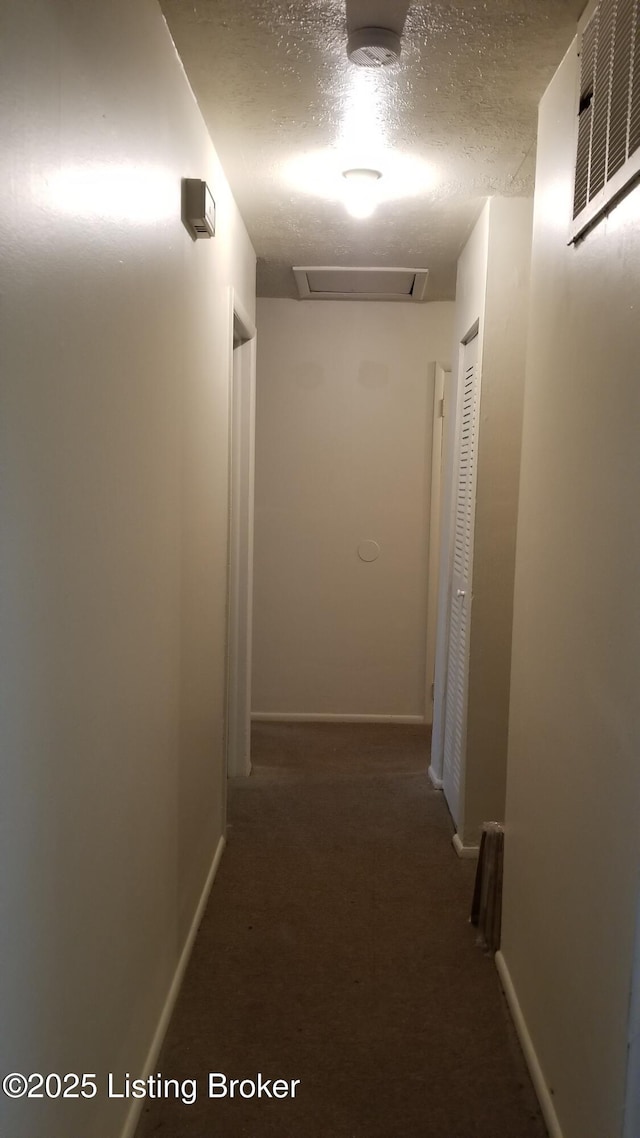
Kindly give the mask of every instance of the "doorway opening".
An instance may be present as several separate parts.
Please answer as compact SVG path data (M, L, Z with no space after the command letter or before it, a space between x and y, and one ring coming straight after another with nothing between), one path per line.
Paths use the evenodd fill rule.
M231 298L232 346L231 354L229 448L230 461L229 496L229 535L226 732L226 764L228 777L247 776L251 771L251 690L254 502L256 334L255 326L232 290Z
M437 624L441 546L443 499L446 472L449 468L450 458L449 432L444 431L445 416L449 415L451 370L436 362L435 368L434 383L430 506L427 618L427 647L425 713L425 722L433 723L435 688Z

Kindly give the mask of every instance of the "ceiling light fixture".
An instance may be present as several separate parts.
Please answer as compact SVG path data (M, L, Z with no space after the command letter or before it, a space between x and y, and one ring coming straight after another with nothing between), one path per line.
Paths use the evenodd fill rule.
M354 218L363 219L369 217L373 214L378 203L378 183L382 176L380 171L372 169L357 168L344 171L342 175L346 182L344 200L347 211Z
M295 192L326 201L337 202L344 206L348 181L342 175L354 168L370 169L383 172L373 191L379 205L430 195L442 180L442 173L429 162L416 154L393 150L382 143L378 146L367 147L362 154L353 146L341 145L333 150L328 148L298 153L282 166L282 178Z

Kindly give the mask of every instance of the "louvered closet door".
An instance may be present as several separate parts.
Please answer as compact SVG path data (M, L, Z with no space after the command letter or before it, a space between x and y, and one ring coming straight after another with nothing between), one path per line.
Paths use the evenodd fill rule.
M443 784L446 797L454 821L458 826L465 757L472 563L475 502L475 486L479 401L477 354L478 336L465 345L463 360L463 381L458 438L454 532L444 736Z

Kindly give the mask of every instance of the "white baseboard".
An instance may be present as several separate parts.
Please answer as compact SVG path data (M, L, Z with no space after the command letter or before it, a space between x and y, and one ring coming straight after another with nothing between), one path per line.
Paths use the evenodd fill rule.
M465 846L457 832L451 840L458 857L465 859L477 859L479 855L479 846Z
M150 1074L156 1070L157 1061L184 977L195 939L224 850L225 838L221 836L179 960L142 1070L139 1077L146 1080ZM138 1099L132 1101L120 1138L134 1138L145 1099Z
M495 963L535 1090L549 1133L549 1138L563 1138L563 1134L547 1084L541 1067L505 960L500 950L495 954Z
M261 722L331 722L362 723L390 723L423 725L427 722L424 715L379 715L328 713L304 713L262 712L258 711L251 714L252 721Z
M435 772L434 768L430 764L428 771L429 778L431 782L435 789L440 790L443 788L443 779Z

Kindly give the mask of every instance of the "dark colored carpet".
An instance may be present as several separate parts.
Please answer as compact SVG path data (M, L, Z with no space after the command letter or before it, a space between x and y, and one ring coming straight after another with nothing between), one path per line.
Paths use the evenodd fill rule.
M193 1106L167 1099L147 1105L135 1138L467 1138L543 1138L546 1133L500 989L494 963L477 948L468 918L476 863L459 861L451 846L452 826L444 803L427 779L428 736L424 728L392 725L257 725L254 729L254 775L231 786L228 843L158 1067L165 1077L198 1079L198 1099ZM295 1099L207 1099L207 1072L223 1072L230 1078L301 1079Z

